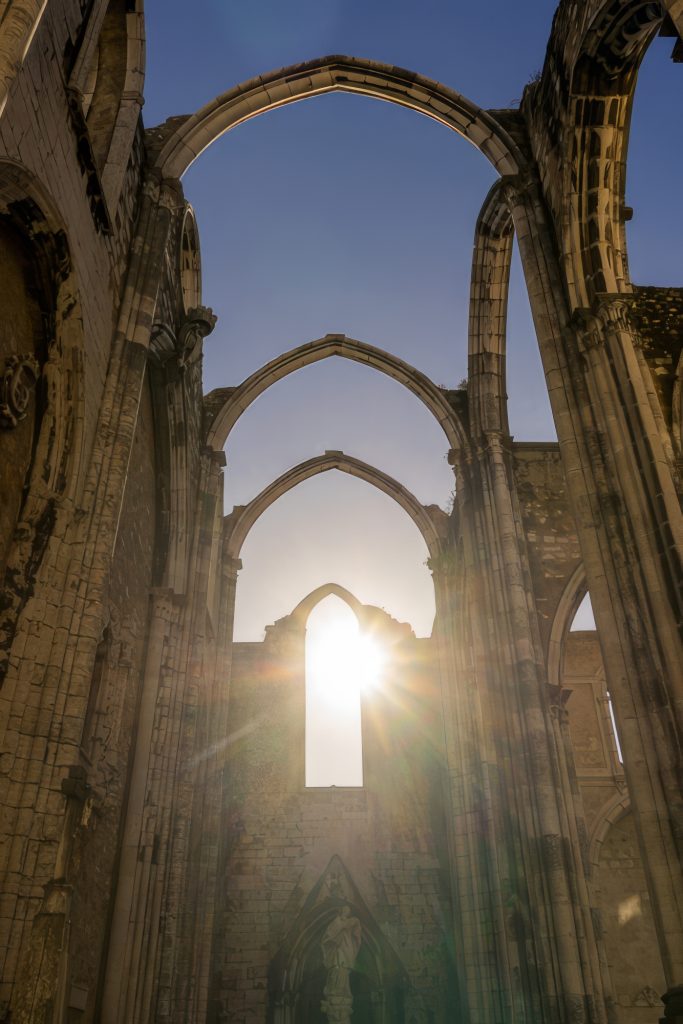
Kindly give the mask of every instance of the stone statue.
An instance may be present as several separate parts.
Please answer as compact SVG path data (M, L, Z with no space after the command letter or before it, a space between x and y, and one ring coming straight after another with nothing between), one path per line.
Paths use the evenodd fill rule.
M330 1024L350 1024L353 1001L350 985L350 972L355 963L362 940L361 926L359 920L351 914L349 905L344 905L325 931L321 943L324 966L328 969L321 1007Z

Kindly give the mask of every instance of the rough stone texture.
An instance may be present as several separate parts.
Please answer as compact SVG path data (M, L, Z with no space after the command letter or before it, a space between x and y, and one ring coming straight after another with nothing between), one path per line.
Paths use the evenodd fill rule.
M458 1002L447 925L451 912L441 791L443 764L436 688L429 642L407 638L391 646L381 691L366 700L363 715L364 784L361 789L305 788L303 761L305 676L303 634L288 630L286 620L273 628L264 644L237 644L234 649L229 714L233 736L226 759L226 789L220 890L224 893L214 937L216 979L214 995L216 1020L234 1021L265 1020L273 1007L271 964L282 947L293 942L291 931L317 882L325 878L332 858L338 858L366 906L357 909L351 889L344 884L355 914L365 909L406 971L405 1001L408 1019L447 1021ZM376 641L382 643L382 632L374 632Z
M328 56L237 85L197 113L142 132L143 16L136 2L8 0L0 18L0 360L17 350L37 355L39 379L16 428L0 428L4 581L0 617L0 1016L13 1024L202 1024L226 1020L283 1023L320 1018L321 963L312 956L334 907L349 902L365 931L369 985L357 993L379 1020L420 1024L457 1017L469 1024L638 1024L657 1017L657 995L683 982L681 729L682 721L681 290L635 287L629 279L623 204L628 126L639 62L655 32L682 30L682 0L560 0L540 80L526 89L520 111L485 111L421 74L354 57ZM204 401L200 353L215 318L202 306L196 229L176 177L221 131L282 103L349 89L398 103L434 118L478 146L501 174L477 220L472 271L468 388L446 393L389 353L335 334L284 354L245 382L227 381ZM265 503L314 472L341 467L384 489L412 515L428 540L438 614L430 641L401 640L409 660L393 679L402 696L365 717L366 779L362 791L303 790L302 619L274 626L263 645L231 647L239 546ZM444 427L457 484L453 513L423 507L395 480L336 451L294 468L248 505L223 520L223 442L246 406L270 384L312 361L339 355L370 364L407 386ZM513 234L518 241L559 444L515 444L509 436L505 392L505 316ZM600 639L567 631L586 585L592 594ZM610 689L625 761L618 763L606 701ZM293 961L308 950L317 980L304 984ZM328 865L341 887L330 904Z

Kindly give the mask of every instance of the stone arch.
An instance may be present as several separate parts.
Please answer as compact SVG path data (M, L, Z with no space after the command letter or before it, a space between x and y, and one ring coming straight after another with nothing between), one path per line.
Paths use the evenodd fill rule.
M23 236L31 252L45 307L41 312L46 327L43 356L35 365L34 381L42 404L33 439L31 460L24 481L21 505L6 559L4 605L0 614L0 679L4 674L18 617L31 592L50 538L61 517L64 527L79 493L83 434L83 328L79 288L62 219L43 185L21 165L10 161L0 161L0 216ZM3 369L3 401L19 418L24 412L20 406L31 401L31 380L17 375L20 364L5 362ZM30 391L21 393L22 384L28 386ZM18 396L9 394L18 385Z
M346 603L360 621L364 606L349 590L338 584L330 582L316 588L300 601L290 614L289 619L296 625L304 625L314 608L329 596L335 596Z
M631 809L630 797L627 792L616 792L600 810L593 824L589 838L589 860L591 867L594 872L598 869L599 865L601 849L611 827L629 813Z
M486 197L477 221L475 232L470 294L468 373L468 403L472 433L476 435L492 431L509 434L506 388L506 329L509 281L514 233L513 222L503 185L499 180L493 186Z
M431 558L437 557L441 549L441 536L427 509L406 489L394 479L362 461L338 451L328 451L290 469L270 484L246 506L238 506L227 519L228 531L225 555L238 560L242 545L252 527L260 517L277 499L302 482L321 473L337 470L368 482L392 498L407 512L422 534Z
M630 291L625 228L625 180L630 117L638 69L646 50L662 23L662 6L652 0L606 0L595 12L582 37L571 72L572 100L565 144L564 192L566 205L564 252L575 264L570 280L570 294L576 307L590 307L596 295Z
M201 255L199 237L195 214L191 205L187 204L183 217L180 235L180 247L178 255L182 310L185 315L201 305L202 291L201 262Z
M553 686L560 686L563 672L563 663L564 645L575 615L587 591L586 575L583 563L579 563L573 571L566 584L557 606L549 637L547 659L547 675L548 683Z
M517 174L524 165L524 160L516 144L493 114L480 108L458 93L417 73L383 63L345 56L333 55L280 69L249 80L222 94L189 117L172 119L150 132L152 145L157 147L156 166L164 177L179 178L210 144L230 129L262 113L299 100L332 92L345 92L368 96L405 106L438 121L467 139L487 157L500 175Z
M88 143L110 212L116 209L142 105L145 64L145 44L143 0L107 0L92 14L82 47L76 58L70 80L71 87L80 101L80 109L87 126Z
M270 963L268 973L269 1006L267 1019L270 1024L306 1024L312 1019L309 1015L311 1007L310 993L306 991L306 980L322 968L321 943L327 928L344 907L358 922L361 938L356 965L362 975L366 976L375 990L371 1018L382 1024L399 1024L404 1020L407 980L404 967L374 918L341 858L335 854L311 891L299 914L289 928L282 944ZM322 986L319 982L314 1005L319 1008ZM362 1019L370 1019L367 1009ZM355 991L351 980L351 992Z
M285 619L288 627L298 633L305 630L308 618L312 611L329 596L336 596L346 604L356 616L362 630L378 631L388 635L392 634L396 639L414 635L409 624L397 622L389 613L378 607L364 604L352 593L340 584L329 582L316 588L300 601ZM267 626L266 633L275 627Z
M466 445L466 431L444 392L433 384L429 378L397 357L363 342L337 334L331 334L286 352L259 369L235 389L217 389L206 398L210 409L215 409L207 435L207 445L215 450L222 450L233 427L246 408L271 385L299 369L332 356L338 356L367 365L385 374L405 386L422 401L437 419L452 448L460 448Z
M648 890L646 869L638 834L640 829L637 816L627 793L616 792L600 809L591 830L588 856L595 913L599 916L603 945L613 987L613 993L619 1020L633 1022L645 1019L641 1008L661 1006L659 997L666 987L666 977L658 941L658 928Z

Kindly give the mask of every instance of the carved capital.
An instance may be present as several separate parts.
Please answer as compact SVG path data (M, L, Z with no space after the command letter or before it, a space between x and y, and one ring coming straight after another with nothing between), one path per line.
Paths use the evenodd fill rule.
M594 308L596 316L606 331L613 331L634 333L634 327L631 320L631 301L630 296L620 295L602 295L597 298Z
M212 332L218 319L210 309L202 306L189 310L176 335L166 323L155 323L152 328L150 340L150 352L160 364L168 364L175 358L178 368L182 370L200 354L202 340Z
M566 724L568 720L567 704L572 693L571 689L552 684L547 687L550 715L562 724Z
M214 329L218 318L209 307L200 306L189 310L179 330L177 340L178 363L181 368L187 365L200 351L202 342Z
M12 429L17 426L18 422L26 417L29 406L32 392L40 375L40 368L38 362L33 356L9 356L5 361L5 365L0 382L0 427Z
M632 297L627 295L617 295L603 294L597 298L591 309L579 308L575 310L567 328L577 339L580 351L585 352L599 348L611 334L627 332L637 343L639 338L631 317L631 309Z

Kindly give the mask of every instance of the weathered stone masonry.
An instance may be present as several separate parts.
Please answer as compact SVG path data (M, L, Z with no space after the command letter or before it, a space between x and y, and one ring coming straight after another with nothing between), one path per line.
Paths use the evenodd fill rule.
M11 1023L306 1022L323 1019L321 937L344 906L358 923L362 955L352 976L356 1013L374 1021L554 1024L683 1021L683 847L681 587L682 292L631 283L626 252L624 189L629 117L639 63L656 32L668 35L680 60L683 0L560 0L540 81L527 87L519 110L486 111L442 85L404 69L337 55L265 75L232 88L196 113L143 130L144 16L137 0L7 0L0 9L0 569L0 1019ZM286 353L241 384L229 381L204 399L200 352L216 318L202 306L198 232L178 179L218 134L273 107L333 91L356 92L408 106L474 142L500 175L478 217L473 257L467 390L443 392L407 363L364 343L334 333ZM365 786L358 790L305 790L302 765L303 636L314 594L256 645L231 644L240 546L261 512L298 481L334 468L357 476L393 497L416 522L429 548L437 608L433 636L418 642L344 594L361 622L394 637L400 700L364 710ZM456 482L455 509L424 508L398 481L340 451L316 453L224 519L222 506L223 448L230 430L255 396L292 371L333 355L368 363L407 386L435 415L448 439ZM510 438L505 395L505 317L513 234L518 240L559 443L518 444ZM586 587L593 597L598 634L568 632ZM226 742L254 714L263 724L237 745Z

